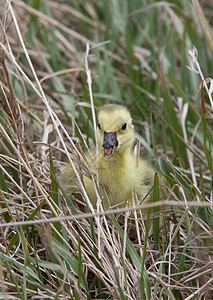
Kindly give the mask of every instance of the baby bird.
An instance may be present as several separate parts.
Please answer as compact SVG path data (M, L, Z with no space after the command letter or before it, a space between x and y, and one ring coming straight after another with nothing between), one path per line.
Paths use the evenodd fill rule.
M86 156L92 172L97 175L100 189L105 207L116 206L132 205L132 199L135 191L136 192L140 204L141 203L153 185L153 180L155 171L145 160L137 159L133 151L133 147L135 139L134 134L134 127L132 123L132 119L130 113L126 107L120 105L110 104L101 107L98 113L97 140L98 144L98 153L94 152L94 156L96 156L95 163L90 159L89 155ZM72 192L76 191L76 180L74 185L71 173L74 174L71 168L67 168L63 174L61 182L66 191L73 193ZM86 176L83 176L83 182L91 202L94 206L97 201L97 197L92 180Z

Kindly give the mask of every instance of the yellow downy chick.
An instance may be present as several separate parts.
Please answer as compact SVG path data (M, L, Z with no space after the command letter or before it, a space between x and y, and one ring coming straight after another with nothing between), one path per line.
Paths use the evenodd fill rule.
M153 185L154 171L152 167L145 160L137 159L136 158L133 152L134 136L134 127L132 123L132 119L130 114L126 107L119 105L110 104L101 107L98 113L97 139L98 141L98 154L95 165L87 155L87 157L91 170L94 174L98 174L98 179L102 195L104 195L103 188L106 192L111 206L122 204L122 207L128 201L129 206L132 205L133 192L136 191L139 201L142 201ZM85 176L84 175L83 181L90 200L94 206L96 204L97 198L92 180ZM71 184L70 168L68 168L64 173L62 180L62 186L69 192L76 191L76 185ZM108 202L104 196L103 199L104 203L108 208Z

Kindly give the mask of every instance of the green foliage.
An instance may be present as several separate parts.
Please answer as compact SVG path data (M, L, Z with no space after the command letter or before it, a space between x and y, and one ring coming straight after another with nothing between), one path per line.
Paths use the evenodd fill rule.
M210 205L213 192L213 137L212 133L213 123L211 102L197 71L199 66L206 80L207 87L210 87L213 70L212 49L212 37L207 37L207 29L213 21L211 13L212 4L199 1L204 19L196 10L196 1L124 1L120 0L100 1L47 1L34 0L13 2L3 1L0 13L2 28L0 59L1 64L0 135L0 267L1 287L0 298L23 299L117 299L183 299L188 298L199 299L212 297L212 285L204 286L211 277L213 212ZM159 171L155 174L152 196L153 200L148 214L137 211L138 220L132 220L133 213L119 218L117 214L99 217L102 207L92 209L86 202L84 194L68 195L58 179L61 164L68 163L67 150L70 154L80 178L82 173L92 176L80 154L73 151L77 139L85 150L94 148L95 135L90 104L91 100L88 89L88 70L84 67L87 58L92 80L92 91L95 113L102 104L115 103L126 105L132 113L137 138L141 144L142 156L148 158ZM193 59L189 52L195 45L198 54ZM86 42L90 45L89 55L85 58ZM47 218L56 218L55 222L50 219L48 227L45 223ZM203 21L207 23L207 27L202 27ZM162 192L162 185L166 189L166 193ZM163 205L155 206L158 201Z
M157 216L154 217L153 222L153 233L155 249L158 250L159 244L159 243L160 221L159 213L160 209L159 207L154 207L153 211ZM160 200L160 195L159 182L159 178L156 172L154 179L153 194L153 202L159 202Z

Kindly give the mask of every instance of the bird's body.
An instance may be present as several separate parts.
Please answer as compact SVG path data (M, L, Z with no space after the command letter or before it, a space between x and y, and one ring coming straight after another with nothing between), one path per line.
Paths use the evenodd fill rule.
M130 206L132 203L133 192L136 191L139 201L142 201L151 188L153 180L154 172L147 162L140 160L138 166L135 158L130 152L128 155L126 154L118 159L110 159L106 158L102 159L98 158L98 165L93 168L93 173L98 174L98 179L105 204L107 203L106 197L104 197L104 189L108 197L107 197L111 206L118 205L124 205L127 201ZM97 198L92 181L88 177L84 177L84 184L87 192L92 203L95 205Z
M129 205L132 205L132 198L135 191L140 202L143 200L153 185L154 171L147 161L136 158L133 151L134 137L134 128L132 124L132 120L129 112L125 106L111 104L103 106L99 111L98 116L97 138L98 144L98 152L96 156L95 163L87 156L88 163L92 172L97 175L101 193L103 196L105 206L124 205L128 202ZM62 177L62 184L68 192L72 192L76 191L76 180L74 180L75 184L73 184L70 174L74 174L71 168L67 168ZM97 200L97 196L94 188L94 184L92 180L86 176L83 176L83 183L88 194L89 198L93 205L95 205Z

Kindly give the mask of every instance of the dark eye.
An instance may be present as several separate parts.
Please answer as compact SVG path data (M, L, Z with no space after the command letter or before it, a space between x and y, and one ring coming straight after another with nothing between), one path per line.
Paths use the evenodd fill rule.
M98 127L100 131L101 130L101 126L99 121L98 123Z
M124 122L121 128L121 130L126 130L127 125L126 121L125 124Z

